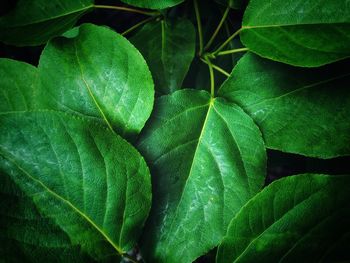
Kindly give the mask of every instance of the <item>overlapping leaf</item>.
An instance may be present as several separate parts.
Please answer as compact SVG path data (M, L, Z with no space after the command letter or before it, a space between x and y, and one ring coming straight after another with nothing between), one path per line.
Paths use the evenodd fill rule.
M174 21L162 20L164 21L150 23L146 25L130 39L130 40L143 55L148 63L154 79L156 92L160 94L169 94L181 88L184 79L188 71L190 65L195 54L195 30L191 22L185 19L179 19Z
M241 33L241 40L250 50L264 57L271 59L298 66L315 67L336 61L350 56L350 7L347 0L327 1L311 0L307 1L301 0L274 0L270 1L258 0L251 0L244 15L243 24L243 30Z
M148 213L150 206L151 189L149 171L143 159L135 149L120 137L109 130L93 123L64 113L49 111L40 112L17 112L0 114L0 124L2 128L0 134L0 171L10 177L33 203L45 217L51 220L68 235L72 245L79 245L94 258L99 260L104 259L118 257L128 251L136 242ZM54 227L46 229L38 229L45 232L40 241L43 247L51 245L51 234L44 231L56 231ZM17 241L25 242L25 235ZM17 233L13 233L10 237L15 239ZM64 242L57 235L59 242ZM24 229L26 235L31 233Z
M219 94L229 100L242 106L256 122L262 131L266 144L269 148L316 157L327 158L350 154L350 114L350 91L348 87L350 82L349 63L346 62L316 69L307 69L297 68L270 61L259 57L253 54L246 54L240 61L229 78L220 89Z
M34 45L38 45L46 43L50 38L61 34L73 26L78 19L84 14L93 9L93 0L66 1L56 0L52 0L48 1L44 0L20 0L16 5L15 9L8 14L0 18L0 41L10 44L21 46Z
M121 0L122 2L135 6L144 8L157 9L162 9L175 6L183 2L185 0Z
M244 206L230 224L227 234L218 250L217 263L240 262L296 262L301 260L305 262L344 262L349 260L350 238L350 220L349 197L350 176L333 176L308 174L289 177L276 181L259 193Z
M150 164L153 177L153 191L154 201L149 220L144 233L142 243L144 256L151 262L184 262L191 262L218 244L225 233L228 223L235 214L263 185L265 170L265 150L260 132L251 119L237 106L218 98L213 99L206 91L182 90L158 99L154 113L145 129L138 146Z
M153 106L154 92L152 78L146 63L140 53L124 38L110 29L89 24L85 24L68 33L69 37L62 37L51 40L45 48L41 56L39 66L39 72L41 84L41 92L40 99L46 108L80 114L84 116L102 120L106 125L120 134L128 136L138 133L142 128L150 115Z

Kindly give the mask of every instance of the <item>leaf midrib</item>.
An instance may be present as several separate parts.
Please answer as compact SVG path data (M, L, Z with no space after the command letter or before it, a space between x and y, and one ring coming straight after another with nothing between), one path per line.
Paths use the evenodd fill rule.
M88 6L86 6L83 8L77 9L73 11L50 17L39 20L24 23L20 24L20 23L9 25L11 26L5 26L8 28L14 28L20 26L28 26L37 24L60 18L62 18L73 14L82 12L94 8L94 5L92 4ZM4 26L5 25L1 25L1 19L0 21L0 26Z
M14 160L8 156L6 156L6 154L0 145L0 152L1 156L13 164L24 174L31 180L41 185L44 190L55 198L66 204L69 207L75 212L77 213L93 227L106 241L116 250L119 255L123 255L125 253L124 252L118 245L114 243L110 237L105 233L103 231L99 226L94 223L92 219L89 218L89 216L85 215L80 209L75 206L68 200L58 194L52 190L47 186L39 180L34 177L27 171L22 167Z

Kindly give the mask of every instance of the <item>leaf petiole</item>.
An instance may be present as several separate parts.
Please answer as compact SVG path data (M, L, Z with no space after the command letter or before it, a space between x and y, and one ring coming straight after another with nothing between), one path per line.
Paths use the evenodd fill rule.
M214 98L215 92L215 84L214 77L213 66L210 60L206 55L204 58L204 59L207 65L208 65L210 77L210 93L212 98Z
M231 76L230 75L228 72L216 65L212 63L211 64L213 68L214 69L221 73L227 77ZM207 61L201 58L201 61L205 63L206 64L208 64Z
M239 29L235 32L217 49L213 52L211 53L214 55L218 54L228 43L238 35L239 35L239 34L242 30L242 28Z
M120 34L124 36L125 35L131 32L141 26L149 22L158 18L160 17L158 16L154 16L150 17L141 21L128 29L122 33Z
M221 28L223 24L227 17L230 10L230 7L228 6L225 11L218 25L210 39L206 45L205 44L204 50L210 49L209 48L211 44L212 44Z
M219 56L230 54L238 53L241 52L245 52L249 50L248 48L236 48L238 49L234 49L222 51L217 53L216 55Z
M158 12L153 11L153 12L137 9L126 7L119 6L101 5L95 5L92 7L99 9L111 9L116 10L129 12L133 13L137 13L145 15L152 16L160 15L160 13Z
M200 13L199 11L198 4L197 0L194 0L194 5L196 16L198 30L199 40L199 55L200 57L203 52L203 37L201 21Z

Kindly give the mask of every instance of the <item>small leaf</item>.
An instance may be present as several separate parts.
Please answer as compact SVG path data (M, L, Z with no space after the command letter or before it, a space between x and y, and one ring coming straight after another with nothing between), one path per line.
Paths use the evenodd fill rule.
M245 12L243 20L243 30L241 33L241 40L250 50L264 57L274 60L298 66L315 67L343 59L350 56L350 8L347 0L328 1L312 0L305 1L303 0L274 0L267 2L264 0L251 0Z
M20 111L31 110L35 108L35 102L34 87L37 86L38 77L38 73L37 68L29 64L9 59L1 58L0 61L0 85L1 89L0 98L0 112L15 111Z
M168 94L180 89L183 81L188 71L195 54L195 31L194 27L190 21L186 19L179 19L174 21L164 21L149 23L145 25L142 29L133 36L130 40L143 55L147 62L154 78L156 91L161 94Z
M93 9L93 0L66 1L56 0L19 0L14 10L2 17L0 17L0 40L8 44L23 46L28 46L44 44L51 38L61 34L73 26L82 15Z
M307 174L283 178L273 183L258 194L245 205L231 222L226 236L218 248L217 263L237 262L299 262L344 262L349 260L350 238L350 218L349 199L350 176L332 176Z
M80 25L78 35L73 38L60 37L52 40L46 46L40 59L39 72L41 83L41 91L40 98L46 108L80 114L84 116L103 121L106 125L120 134L128 136L136 134L140 131L149 117L153 106L154 92L152 78L146 63L140 53L123 37L108 28L96 26L91 24Z
M49 218L68 235L73 245L80 245L89 255L98 260L114 257L118 257L133 247L139 236L150 207L151 195L150 175L146 164L138 152L130 145L120 137L105 128L74 116L52 111L37 112L7 113L0 114L0 124L2 128L0 134L0 172L9 176L27 196L31 199L42 214Z
M185 0L120 0L123 2L137 7L153 9L163 9L177 5L183 2Z
M0 249L0 253L1 259L5 262L82 262L94 262L94 260L81 251L80 247L71 243L68 235L59 228L53 220L40 213L31 199L24 194L14 182L6 175L0 175L1 182L0 187L0 240L1 244Z
M348 88L350 83L349 62L331 65L317 69L309 69L297 68L263 59L253 54L246 54L234 69L230 77L220 89L219 95L242 106L255 121L262 131L267 147L273 149L315 157L328 158L345 155L350 155L350 114L350 92Z
M191 90L180 90L170 95L159 98L156 104L155 110L142 135L138 146L150 164L153 177L153 190L154 202L142 242L143 255L151 262L181 262L191 262L217 245L225 233L228 223L239 209L253 196L260 190L264 183L266 159L264 146L259 130L251 119L238 106L226 102L219 98L212 99L207 92Z

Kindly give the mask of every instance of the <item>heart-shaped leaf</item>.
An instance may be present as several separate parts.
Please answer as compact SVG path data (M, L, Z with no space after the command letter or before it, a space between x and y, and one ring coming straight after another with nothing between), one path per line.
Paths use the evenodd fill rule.
M194 27L190 21L186 19L179 19L174 21L168 20L164 20L157 22L149 23L133 36L130 40L143 55L148 63L154 79L156 92L160 94L169 94L181 88L184 79L188 71L195 54L195 31Z
M305 262L344 262L349 260L350 238L350 219L349 198L350 176L334 176L306 174L284 178L273 183L258 194L246 204L231 222L227 234L218 250L217 263L237 262L297 262L301 260Z
M144 8L155 9L163 9L177 5L183 2L185 0L121 0L121 1L130 5L131 5Z
M0 172L9 176L44 215L51 220L69 236L72 245L79 245L92 257L99 260L114 257L118 257L131 249L137 240L149 211L151 195L150 175L146 164L143 159L134 148L120 137L106 128L72 115L51 111L38 112L6 113L0 114ZM43 239L43 245L47 242Z
M346 62L316 69L303 69L277 63L261 58L253 54L246 54L234 69L230 77L219 90L219 95L243 107L255 121L262 131L266 144L269 148L316 157L329 158L344 155L350 155L350 114L350 92L348 88L350 83L349 63Z
M250 117L237 106L218 98L213 99L206 91L182 90L167 96L160 97L157 102L154 113L145 129L138 146L150 164L153 176L152 180L154 201L149 220L144 233L142 242L143 254L150 262L185 262L191 262L217 245L225 233L228 223L239 209L253 196L259 191L264 182L266 156L263 142L259 130Z
M264 0L250 0L244 15L241 37L242 42L252 51L264 57L297 66L315 67L336 61L350 56L350 8L347 0L328 1L312 0L272 0L268 2Z
M85 24L76 29L67 37L61 37L51 40L44 49L39 62L39 72L41 83L39 99L45 108L80 114L84 116L102 120L110 129L116 131L120 134L128 136L136 134L140 131L149 117L153 106L154 94L153 81L146 63L140 53L124 37L105 27L100 27L90 24Z
M0 18L0 41L10 44L21 46L38 45L46 43L50 38L61 34L73 26L82 15L93 9L93 0L66 1L56 0L19 0L14 10L13 10L8 14Z

